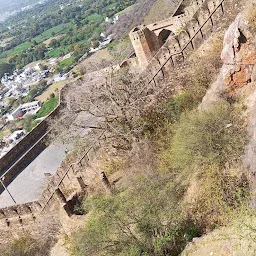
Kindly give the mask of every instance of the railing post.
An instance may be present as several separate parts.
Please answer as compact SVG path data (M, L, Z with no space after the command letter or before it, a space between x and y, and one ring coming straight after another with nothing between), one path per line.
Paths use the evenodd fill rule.
M165 77L164 70L163 71L164 64L161 68L161 70L163 78Z
M223 15L224 14L223 1L222 1L220 5Z
M210 14L210 17L209 17L213 28L214 24L212 18L212 14Z
M57 197L60 202L61 203L66 204L67 203L66 198L62 192L58 187L55 191Z
M153 79L154 84L155 88L157 85L155 80L155 76Z
M195 49L192 39L189 41L191 41L191 45L193 50L195 50Z

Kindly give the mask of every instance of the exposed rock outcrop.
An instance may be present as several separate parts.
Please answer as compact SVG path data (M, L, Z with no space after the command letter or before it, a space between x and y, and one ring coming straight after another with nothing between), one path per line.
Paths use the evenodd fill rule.
M239 14L235 20L230 26L225 34L223 45L223 50L221 56L223 64L217 79L211 86L207 92L199 108L201 110L206 109L211 105L221 100L224 94L233 96L236 95L242 96L244 106L246 106L244 114L247 118L247 125L249 140L242 160L246 168L251 174L250 184L252 197L251 204L255 209L256 205L256 183L256 33L252 31L252 26L249 19L243 14ZM255 240L250 238L254 235L254 230L251 230L251 227L255 227L255 217L247 215L243 212L242 216L235 221L231 222L228 226L217 229L210 233L205 235L200 238L195 238L180 255L185 256L195 256L218 255L228 256L231 255L255 255L256 247Z
M204 109L213 103L219 100L223 94L236 95L237 89L242 87L252 81L256 81L256 36L251 30L249 22L244 15L240 14L236 18L234 22L229 27L225 34L223 45L223 50L221 56L223 66L220 71L218 78L212 85L206 94L199 109Z
M256 34L252 31L252 27L248 19L243 14L239 14L226 32L224 37L223 50L221 56L223 63L218 79L212 85L206 94L199 108L200 109L206 109L212 104L220 100L224 94L233 96L239 94L241 88L250 83L250 95L243 101L247 108L249 141L245 153L243 161L252 174L256 175L256 96L256 92L255 87L256 83ZM256 189L256 178L253 185Z
M228 88L229 92L233 92L236 88L245 85L252 80L252 78L255 62L256 64L256 38L251 32L249 28L249 23L240 13L235 21L231 25L227 31L224 38L224 45L223 50L221 56L224 66L229 66L229 71L225 74L224 79L224 83Z

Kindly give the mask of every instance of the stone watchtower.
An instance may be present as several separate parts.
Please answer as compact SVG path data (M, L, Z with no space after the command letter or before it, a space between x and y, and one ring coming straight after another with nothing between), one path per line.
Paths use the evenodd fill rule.
M142 69L146 68L148 64L156 52L161 47L159 43L158 38L154 32L150 30L144 25L140 26L138 26L133 29L129 34L129 36L136 54L137 59L140 67Z

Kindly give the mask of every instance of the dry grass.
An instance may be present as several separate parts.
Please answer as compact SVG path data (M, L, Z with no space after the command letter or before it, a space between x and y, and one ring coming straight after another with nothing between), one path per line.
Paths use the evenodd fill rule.
M47 88L47 90L37 97L36 96L36 100L38 100L42 102L44 102L49 98L52 93L56 93L57 89L59 91L69 82L71 81L69 80L64 80L66 81L62 81L54 83L52 85Z
M149 24L158 21L163 20L171 16L175 10L176 6L176 5L173 1L167 0L157 0L153 5L150 11L146 17L144 18L144 22L145 24Z
M206 256L210 255L215 256L228 256L232 255L241 256L252 256L256 255L256 246L255 237L256 233L253 227L255 227L255 218L254 216L255 212L253 211L249 214L242 211L228 226L217 229L210 233L198 239L197 239L186 248L180 256Z
M73 69L75 73L83 73L82 76L85 73L90 72L92 72L98 70L107 66L109 66L109 64L113 59L112 57L106 48L96 52L89 57L84 60ZM106 65L103 64L106 63Z
M245 6L243 13L242 11L243 17L244 17L249 21L249 25L251 30L254 32L256 32L256 5L255 1L248 1L246 4L246 8Z

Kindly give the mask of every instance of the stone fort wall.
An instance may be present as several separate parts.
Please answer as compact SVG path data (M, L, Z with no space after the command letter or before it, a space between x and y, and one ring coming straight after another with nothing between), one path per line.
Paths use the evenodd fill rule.
M170 18L165 20L159 21L153 24L137 26L130 32L129 36L132 44L135 51L138 64L137 69L139 68L142 70L146 68L152 58L165 42L166 42L167 38L176 34L180 32L178 31L183 28L191 18L197 11L204 2L204 0L198 0L190 1L186 0L181 2L178 8Z
M213 30L222 22L221 18L226 12L230 2L230 0L206 0L201 6L195 13L190 20L183 29L178 35L169 37L165 43L150 61L145 70L141 73L141 77L146 78L147 83L152 83L155 85L160 81L165 78L170 77L173 69L181 64L194 50L198 49L205 39L207 39Z
M23 235L26 233L32 235L37 232L36 227L38 223L38 219L42 216L51 214L52 210L61 207L68 215L73 211L70 208L70 202L72 202L74 195L81 194L85 195L87 190L86 182L90 179L86 175L86 169L90 167L90 162L94 160L95 152L100 146L100 142L101 138L99 136L98 143L96 143L84 154L78 162L68 165L67 163L63 162L49 182L38 200L19 205L14 205L10 207L0 208L0 232L0 243L6 243L7 240L17 236Z
M161 83L164 79L171 77L171 71L180 66L193 50L197 49L221 21L220 17L226 13L231 0L206 0L196 12L179 35L171 37L161 48L150 62L146 70L141 75L149 85L156 86ZM100 145L95 145L91 147L77 163L67 166L63 164L52 178L47 187L43 192L39 200L34 202L0 209L0 227L8 228L10 232L19 225L25 228L31 226L39 215L49 212L56 204L66 206L67 199L72 191L81 191L86 189L86 183L84 175L85 171L88 166L88 161L92 160L94 149ZM168 80L175 85L175 79L172 78ZM71 191L66 190L67 187L72 188Z
M0 159L0 178L5 177L2 179L5 186L8 186L15 178L26 166L29 163L36 157L46 148L49 141L49 125L52 119L57 117L60 113L61 110L64 103L64 97L66 88L64 87L59 93L59 102L57 107L41 122L16 145L5 155ZM4 188L0 185L0 194Z

